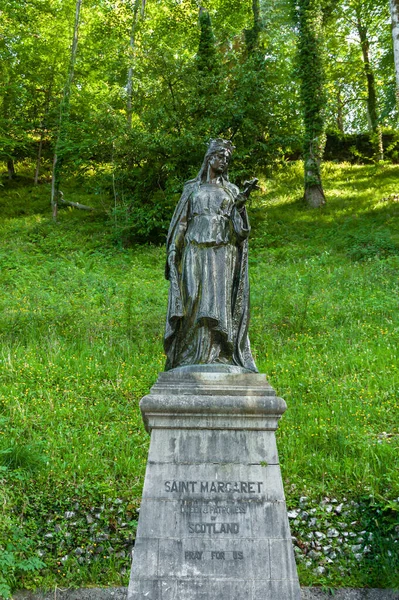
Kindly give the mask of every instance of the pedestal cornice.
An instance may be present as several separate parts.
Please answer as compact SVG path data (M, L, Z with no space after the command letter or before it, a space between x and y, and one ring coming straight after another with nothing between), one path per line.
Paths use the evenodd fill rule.
M217 372L213 371L176 369L168 372L162 373L148 395L141 400L140 407L147 431L157 428L214 429L232 429L277 430L278 422L287 407L285 401L277 396L264 374L245 372Z

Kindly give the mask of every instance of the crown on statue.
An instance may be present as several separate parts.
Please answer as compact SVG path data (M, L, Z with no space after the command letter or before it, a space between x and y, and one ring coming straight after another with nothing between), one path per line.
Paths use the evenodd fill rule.
M215 139L210 139L208 146L208 150L207 152L208 154L212 154L222 150L227 150L231 155L235 148L235 147L230 140L226 140L221 138L217 138Z

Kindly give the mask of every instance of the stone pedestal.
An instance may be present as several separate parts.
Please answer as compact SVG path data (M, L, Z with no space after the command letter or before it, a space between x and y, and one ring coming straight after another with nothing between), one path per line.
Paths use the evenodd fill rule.
M275 439L278 421L286 409L285 401L277 397L264 375L244 372L240 369L217 367L179 368L161 375L149 394L143 398L140 405L146 427L152 434L127 600L300 600L300 592L293 552Z

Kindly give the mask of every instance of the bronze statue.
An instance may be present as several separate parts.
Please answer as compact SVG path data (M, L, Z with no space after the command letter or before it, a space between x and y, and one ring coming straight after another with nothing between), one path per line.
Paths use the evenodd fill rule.
M202 166L196 178L187 182L170 224L167 240L166 278L170 281L169 297L164 346L167 358L165 370L188 365L220 364L237 366L246 370L257 371L251 352L248 336L249 307L248 254L248 239L250 228L245 204L252 190L257 188L257 179L245 183L243 192L230 182L228 176L228 166L234 147L230 141L214 138L209 144Z

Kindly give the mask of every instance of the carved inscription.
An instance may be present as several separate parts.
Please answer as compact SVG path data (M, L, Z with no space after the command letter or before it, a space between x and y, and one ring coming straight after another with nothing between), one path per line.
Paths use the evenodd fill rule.
M241 551L185 551L185 560L197 561L201 561L205 559L205 554L210 554L211 560L226 560L230 559L237 560L244 560L244 553Z
M247 503L239 501L225 501L221 504L211 500L182 500L180 509L183 514L208 514L212 516L221 515L228 515L245 514L247 511Z
M230 493L253 494L260 493L264 482L238 481L229 481L225 482L221 481L180 481L173 480L169 481L165 481L164 484L166 492L174 492L190 494L191 493Z
M211 536L217 536L221 534L236 536L240 531L240 523L228 520L229 515L235 517L247 514L249 504L262 502L262 498L258 496L263 490L263 481L199 481L167 480L163 482L165 492L181 494L180 504L180 513L186 517L185 522L189 534ZM244 561L244 552L240 550L225 550L210 549L208 550L184 550L184 560L192 562L200 562L208 560L217 561ZM208 494L227 494L227 497L220 496L213 499L205 496ZM232 494L239 494L233 498Z
M236 534L239 532L239 523L189 523L188 526L189 533L205 533L209 535L225 533Z
M185 551L185 559L188 560L202 560L202 559L204 552L202 551Z

